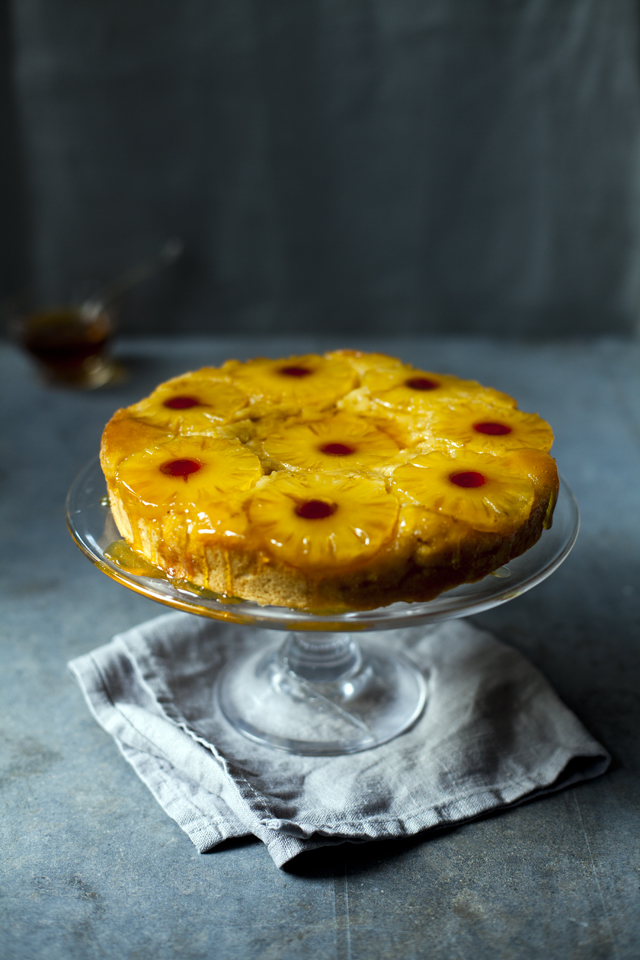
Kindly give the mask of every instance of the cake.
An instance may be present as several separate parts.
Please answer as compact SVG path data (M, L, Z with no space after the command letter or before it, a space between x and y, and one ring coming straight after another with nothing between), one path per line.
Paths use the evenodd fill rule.
M147 398L115 413L102 434L101 461L115 523L127 544L165 575L219 595L322 613L374 608L398 601L429 601L443 591L486 576L533 546L551 521L558 490L557 466L549 453L554 436L549 425L536 414L521 412L511 396L467 379L422 371L386 355L345 350L280 359L229 360L219 368L205 367L164 382Z

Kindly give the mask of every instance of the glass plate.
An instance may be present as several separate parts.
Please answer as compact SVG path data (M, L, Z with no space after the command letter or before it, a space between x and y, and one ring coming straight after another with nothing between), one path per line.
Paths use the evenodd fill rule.
M146 577L130 573L104 554L105 549L120 537L105 500L106 486L99 460L96 456L79 474L72 485L67 498L67 521L72 537L89 559L112 579L149 598L183 611L225 621L264 627L270 630L344 632L382 630L468 616L509 601L531 589L552 574L567 557L577 538L579 527L579 510L569 485L561 478L560 491L552 528L544 532L537 544L516 560L480 581L454 588L427 602L396 603L370 610L354 611L324 616L282 607L264 606L249 601L205 598L185 587L167 579Z

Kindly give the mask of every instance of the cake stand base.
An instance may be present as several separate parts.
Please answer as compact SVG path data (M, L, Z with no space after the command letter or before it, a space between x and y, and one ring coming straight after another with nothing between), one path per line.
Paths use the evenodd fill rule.
M361 647L355 638L347 634L312 632L292 632L282 642L272 644L230 663L220 676L216 688L217 701L224 716L241 733L256 742L292 753L312 756L349 754L372 748L388 741L410 728L424 711L427 700L427 686L424 675L408 660L401 655L373 647Z

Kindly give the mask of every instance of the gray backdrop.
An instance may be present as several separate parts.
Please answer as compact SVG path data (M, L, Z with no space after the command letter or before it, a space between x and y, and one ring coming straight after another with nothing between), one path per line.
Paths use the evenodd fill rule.
M456 331L518 335L631 332L635 328L640 256L638 204L639 151L638 10L635 0L92 0L16 0L1 3L2 61L1 271L3 295L28 282L45 296L60 298L81 281L107 279L175 234L184 238L188 252L178 267L137 290L122 312L126 331L157 332L403 334Z

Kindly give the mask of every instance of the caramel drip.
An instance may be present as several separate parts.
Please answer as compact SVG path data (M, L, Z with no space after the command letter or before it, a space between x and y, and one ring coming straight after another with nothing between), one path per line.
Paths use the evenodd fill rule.
M222 553L225 571L225 592L229 595L233 595L233 577L229 552L223 549Z

